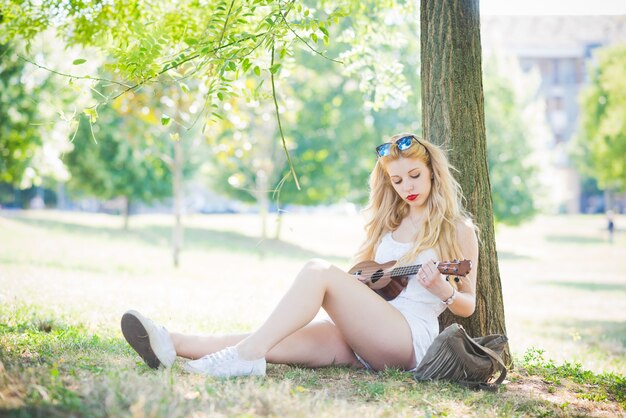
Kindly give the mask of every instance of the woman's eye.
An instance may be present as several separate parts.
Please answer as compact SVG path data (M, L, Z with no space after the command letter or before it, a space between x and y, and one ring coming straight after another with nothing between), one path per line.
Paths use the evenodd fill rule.
M397 181L393 181L393 182L395 185L399 185L402 181L403 180L399 180Z
M420 177L420 174L415 174L417 175L413 175L410 177L415 179Z

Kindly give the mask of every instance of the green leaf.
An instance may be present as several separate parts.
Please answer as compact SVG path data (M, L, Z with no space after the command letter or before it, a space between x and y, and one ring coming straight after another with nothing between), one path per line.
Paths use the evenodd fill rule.
M261 71L259 66L258 65L254 67L254 71L253 69L255 75L259 76L261 75Z
M182 91L186 93L190 92L189 91L189 87L186 84L181 82L180 84L179 82Z
M310 36L313 41L313 42L317 43L318 39L317 35L315 34L317 33L311 33L311 35Z
M163 114L161 118L161 123L163 126L167 126L171 123L171 119L168 115L164 114Z
M224 94L222 92L218 92L217 95L218 99L221 101L225 100L224 99Z
M230 60L226 66L227 70L232 71L236 71L237 67L235 63L236 62L231 61Z
M259 84L256 87L254 91L255 96L256 96L260 93L258 93L263 84L265 80L261 80Z
M245 58L242 62L242 68L244 72L247 72L251 65L250 60L247 58Z
M88 116L90 120L91 123L95 123L97 121L98 117L97 110L94 108L88 108L83 110L84 114Z
M277 64L275 64L270 67L270 71L272 74L276 74L279 70L281 66L281 64L279 63Z
M88 60L80 58L78 59L76 59L73 61L73 65L79 65L84 63Z

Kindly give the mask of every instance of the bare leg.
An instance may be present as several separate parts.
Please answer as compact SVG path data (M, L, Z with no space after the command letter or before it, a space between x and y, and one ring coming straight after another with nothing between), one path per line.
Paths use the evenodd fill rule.
M309 367L320 367L334 365L348 365L354 367L362 367L361 363L357 360L351 348L346 342L338 328L333 323L326 321L313 322L298 330L281 341L267 353L266 360L271 363L280 364L297 364ZM178 356L195 359L220 350L229 346L235 345L250 335L248 334L218 335L190 335L174 333L170 333Z
M174 344L177 355L183 357L191 359L197 359L209 354L220 350L229 346L235 345L250 334L211 335L196 335L175 333L169 332Z
M242 358L251 359L266 357L277 344L309 323L322 306L329 313L348 346L353 348L376 369L391 367L411 368L415 366L415 361L410 328L400 312L351 276L337 268L321 260L313 260L307 264L297 276L292 286L263 325L255 332L244 338L236 346Z

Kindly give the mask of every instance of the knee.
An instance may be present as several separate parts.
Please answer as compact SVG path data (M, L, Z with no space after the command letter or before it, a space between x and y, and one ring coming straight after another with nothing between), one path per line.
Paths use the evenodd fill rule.
M308 278L312 279L316 279L324 277L329 270L331 269L332 265L328 262L324 260L315 258L317 259L312 259L306 262L301 271L299 276Z

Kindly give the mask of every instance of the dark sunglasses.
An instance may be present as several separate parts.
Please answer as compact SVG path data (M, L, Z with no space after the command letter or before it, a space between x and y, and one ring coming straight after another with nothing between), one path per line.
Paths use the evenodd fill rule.
M399 139L394 142L388 142L380 145L376 147L376 152L379 157L384 157L389 155L392 145L395 144L399 151L403 151L409 148L413 145L414 141L423 146L419 140L414 136L410 135L411 136L406 136Z

